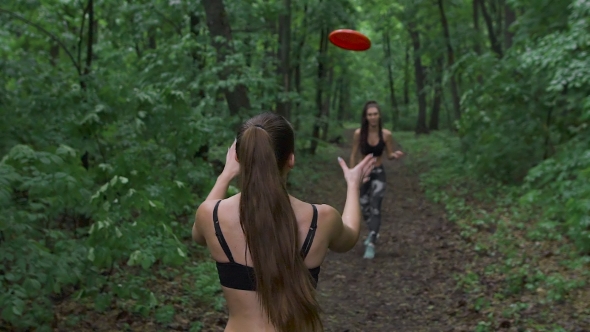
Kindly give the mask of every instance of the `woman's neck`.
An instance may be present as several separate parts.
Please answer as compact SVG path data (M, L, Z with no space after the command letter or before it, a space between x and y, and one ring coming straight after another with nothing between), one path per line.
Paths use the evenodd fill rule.
M368 128L368 132L371 133L378 133L379 131L379 127L377 126L373 126L369 125Z

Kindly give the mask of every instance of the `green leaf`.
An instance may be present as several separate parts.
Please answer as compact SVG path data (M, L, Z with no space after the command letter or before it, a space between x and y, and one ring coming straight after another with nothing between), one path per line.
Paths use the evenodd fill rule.
M152 292L150 292L149 299L149 306L151 307L155 307L158 303L157 299L154 293Z
M91 261L92 262L96 261L95 260L95 257L94 248L90 248L87 255L87 259Z
M110 308L112 299L112 295L108 293L100 293L95 299L95 307L97 311L102 312Z
M155 315L156 321L161 324L167 324L173 321L175 313L175 308L171 305L166 305L157 309Z
M20 316L22 316L25 305L24 301L18 298L15 298L13 301L12 311L15 315Z

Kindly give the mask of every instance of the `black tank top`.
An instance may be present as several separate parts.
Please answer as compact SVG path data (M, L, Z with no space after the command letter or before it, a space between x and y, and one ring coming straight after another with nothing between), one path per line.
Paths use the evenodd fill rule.
M379 141L377 145L373 146L368 143L368 136L367 138L367 142L364 143L366 144L361 144L361 152L363 155L367 155L372 153L374 157L378 157L381 156L383 151L385 147L385 142L383 138L383 135L382 130L379 134Z

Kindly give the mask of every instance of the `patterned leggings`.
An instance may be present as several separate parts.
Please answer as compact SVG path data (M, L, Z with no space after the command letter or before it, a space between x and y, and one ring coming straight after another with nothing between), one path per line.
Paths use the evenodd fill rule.
M370 232L369 236L371 236L370 242L374 244L376 241L381 223L381 204L384 196L386 184L386 175L382 165L373 169L370 175L370 180L363 184L360 191L360 201L363 217L368 226Z

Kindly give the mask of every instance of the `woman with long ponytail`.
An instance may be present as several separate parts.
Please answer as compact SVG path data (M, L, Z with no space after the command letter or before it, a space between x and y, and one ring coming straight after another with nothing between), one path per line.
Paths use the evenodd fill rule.
M346 203L342 215L331 206L319 204L315 205L304 202L288 194L286 184L288 174L295 164L293 130L289 122L281 116L271 113L263 113L248 120L241 127L234 143L228 150L225 167L207 198L198 208L192 232L194 240L207 247L216 262L220 281L229 311L229 318L225 331L230 332L308 332L323 331L319 305L316 299L316 289L319 278L320 266L329 249L338 252L345 252L353 248L359 238L361 217L359 201L359 193L362 182L367 180L375 160L369 155L354 168L350 170L343 160L338 158L348 186ZM231 197L225 198L229 182L238 175L241 192Z

